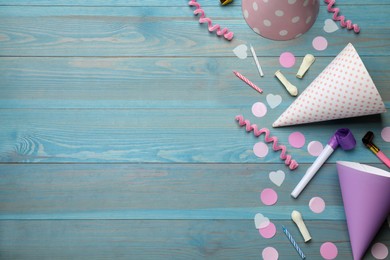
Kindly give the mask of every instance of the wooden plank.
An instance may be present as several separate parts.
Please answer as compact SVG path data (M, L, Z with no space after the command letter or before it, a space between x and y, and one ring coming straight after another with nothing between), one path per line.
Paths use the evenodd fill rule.
M170 7L175 6L181 6L185 5L187 1L179 1L175 2L171 1L161 1L157 2L154 0L134 0L130 1L124 0L77 0L70 1L64 0L33 0L35 1L27 0L0 0L0 5L9 6L149 6L153 7L160 6L166 6ZM389 3L384 3L383 0L370 0L369 2L362 0L356 0L352 3L347 0L337 0L337 6L362 5L386 5ZM197 2L201 4L202 7L219 6L218 1L210 0L197 0ZM221 8L237 7L241 6L241 1L234 1L229 5ZM324 6L326 4L321 0L320 4Z
M263 248L272 244L278 248L281 258L297 254L281 232L271 242L261 237L254 227L252 221L194 221L190 220L178 221L120 221L4 221L0 221L0 231L1 254L2 258L57 259L145 259L197 259L201 258L224 259L259 259ZM338 237L339 255L346 256L351 254L347 240L347 236L343 222L325 222L334 227L335 233ZM319 242L314 242L309 245L317 250L308 251L308 256L318 256ZM321 225L317 230L325 231L325 226ZM323 238L324 234L318 231L318 238ZM277 222L278 227L286 222ZM304 249L309 250L307 244ZM29 234L37 234L33 237Z
M122 108L228 108L245 108L258 101L266 102L265 97L270 93L282 95L284 107L294 100L273 75L280 67L278 57L262 57L261 61L265 74L265 78L260 78L252 57L240 61L237 57L216 58L196 57L190 59L186 58L71 58L58 58L22 57L8 58L2 57L0 61L0 108L14 109L25 108ZM377 57L363 56L362 58L385 103L389 108L390 94L387 90L390 83L389 75L388 57ZM295 74L299 67L302 57L297 57L296 65L292 68L283 70L287 78L302 92L328 64L332 61L333 57L319 57L302 80L296 78ZM265 91L262 96L235 77L233 70L239 71L261 87ZM283 111L276 107L277 114Z
M319 17L313 28L303 36L295 40L288 42L288 49L284 41L271 41L258 36L247 25L239 10L230 8L222 12L221 8L210 8L208 15L221 25L229 27L236 35L232 43L208 32L205 24L200 25L189 7L174 8L166 7L156 7L151 10L147 7L109 7L105 8L89 7L30 7L22 8L10 6L3 6L0 10L0 56L156 56L233 56L232 49L236 46L243 43L251 43L258 46L257 55L262 56L279 56L282 49L291 51L300 57L311 51L317 56L335 56L348 41L356 44L362 55L387 56L390 52L390 34L386 24L382 23L390 14L390 9L379 5L370 5L365 7L365 15L358 17L363 32L358 35L344 29L331 34L323 33L330 43L326 52L314 51L310 46L312 41L322 30L324 20L331 17L324 7L320 12ZM350 6L350 13L360 13L361 6Z
M305 217L312 220L326 219L331 220L345 220L337 173L334 164L325 165L297 201L290 196L291 191L299 181L306 166L302 166L302 170L292 173L279 164L114 164L0 164L0 220L28 219L32 220L55 219L168 219L176 220L189 219L239 219L252 220L256 213L260 212L275 220L286 220L294 209L305 213ZM271 207L263 205L259 198L261 190L272 187L278 194L279 199L276 205ZM312 213L307 205L313 196L323 197L326 202L326 210L321 214ZM286 176L281 188L274 185L269 178L269 172L283 170ZM384 168L384 165L376 164L375 167Z
M250 106L240 109L169 109L99 110L0 110L0 162L112 162L116 163L123 162L187 162L216 162L241 163L245 162L268 163L282 162L279 152L270 152L267 157L260 159L253 154L252 147L256 142L263 141L263 136L256 138L250 133L246 133L244 128L240 128L234 118L238 114L242 114L261 127L271 128L271 135L278 136L280 144L285 144L294 159L301 163L314 161L305 149L294 149L287 145L288 135L292 132L290 127L272 129L271 125L276 116L276 110L270 111L267 119L256 119L250 116ZM379 137L383 127L390 125L390 116L383 116L378 115L340 120L334 123L322 122L308 126L294 126L293 131L301 131L306 137L307 143L316 139L325 145L337 129L348 126L359 141L369 129ZM338 150L330 161L343 159L364 162L376 162L376 157L359 142L356 150L348 152ZM381 148L385 154L389 152L389 143L382 143Z
M298 259L298 255L280 229L281 225L286 225L297 240L305 253L308 259L320 259L320 246L325 241L332 241L337 245L339 258L346 259L352 258L345 221L306 221L314 240L306 244L301 241L299 232L291 221L275 221L278 230L275 238L269 239L262 238L254 227L253 221L245 220L204 220L200 221L192 220L175 221L163 220L156 221L140 220L129 220L107 221L103 220L89 221L57 221L0 221L0 231L1 257L7 259L101 259L260 259L262 250L266 247L272 246L278 250L280 259ZM383 228L375 240L386 244L390 242L385 230ZM365 259L375 259L368 252Z

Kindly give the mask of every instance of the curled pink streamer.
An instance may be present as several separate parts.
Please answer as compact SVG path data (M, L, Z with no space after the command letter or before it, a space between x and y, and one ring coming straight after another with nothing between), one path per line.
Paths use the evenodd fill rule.
M285 164L292 170L296 169L299 165L296 161L292 159L291 155L287 155L286 152L286 147L283 145L278 145L278 141L277 137L274 136L270 137L270 133L269 129L265 128L262 128L259 130L256 124L251 124L249 120L245 120L242 115L239 115L234 118L238 121L238 122L240 126L244 126L246 127L246 131L249 132L253 131L253 134L257 137L261 135L261 134L265 134L265 138L264 138L267 143L273 142L273 146L272 147L274 151L278 151L281 150L280 158L285 161Z
M196 7L196 11L195 9L194 13L196 15L200 14L199 23L207 23L208 25L208 30L211 32L216 31L216 33L218 36L222 36L223 35L225 39L230 40L228 41L232 40L233 36L234 36L233 32L231 32L226 28L221 29L220 25L217 24L213 25L212 24L212 20L209 18L205 16L205 13L203 9L202 10L200 4L195 1L197 0L192 0L188 2L189 6L194 6Z
M355 33L359 33L360 31L360 27L356 24L352 24L352 21L350 20L345 21L345 17L343 16L339 16L339 8L332 8L332 6L337 2L334 0L323 0L328 4L327 8L328 12L333 12L333 20L336 21L340 21L340 25L345 28L345 27L350 30L353 29Z

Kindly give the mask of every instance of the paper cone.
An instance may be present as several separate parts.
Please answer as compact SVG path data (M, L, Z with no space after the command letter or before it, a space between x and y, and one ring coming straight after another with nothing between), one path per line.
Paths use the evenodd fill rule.
M343 201L353 255L355 260L361 260L369 246L390 212L390 173L381 169L366 165L352 162L337 162L337 167Z
M375 114L386 112L384 104L378 91L364 65L358 54L352 44L348 44L337 56L320 74L302 93L278 119L273 123L273 127L277 127L323 121L353 117Z

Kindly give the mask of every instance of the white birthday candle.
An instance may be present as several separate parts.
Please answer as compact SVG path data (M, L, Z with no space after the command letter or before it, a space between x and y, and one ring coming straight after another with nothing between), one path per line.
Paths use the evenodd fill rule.
M250 45L250 49L254 60L258 69L260 76L263 77L264 75L263 71L262 70L261 66L258 60L257 56L253 47L251 46L253 45Z

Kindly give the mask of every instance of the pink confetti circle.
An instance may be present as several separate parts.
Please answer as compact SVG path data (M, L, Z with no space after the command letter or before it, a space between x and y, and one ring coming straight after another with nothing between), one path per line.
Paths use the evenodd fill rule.
M253 148L254 154L258 157L262 158L266 156L267 155L269 150L267 144L266 144L263 142L259 142L255 144Z
M265 116L267 112L267 108L265 104L261 102L256 102L256 103L252 105L252 111L253 115L257 117L261 117Z
M390 127L386 127L381 131L381 135L384 141L389 142L390 142Z
M264 260L277 260L279 256L278 251L273 247L266 247L262 252L262 256Z
M290 52L285 52L281 54L279 58L280 65L286 68L290 68L294 66L295 64L296 59L294 55Z
M312 42L313 48L319 51L322 51L326 49L328 45L328 41L326 40L327 39L321 36L317 36L319 37L314 38Z
M335 259L336 258L338 254L338 250L335 244L331 242L326 242L322 244L320 248L320 253L323 258L329 260Z
M305 136L300 132L294 132L290 134L288 140L291 146L295 148L302 148L304 146L305 142Z
M264 228L260 228L259 231L260 235L267 239L274 237L276 233L276 228L275 226L271 221L268 226Z
M273 205L277 202L278 198L276 191L270 188L266 188L261 192L261 196L260 196L262 203L269 206Z
M319 156L323 150L323 144L318 141L313 141L309 143L307 149L308 147L308 151L310 155L315 156Z
M386 245L382 243L376 243L372 246L371 251L371 252L374 258L379 259L386 259L389 253L388 249Z
M325 202L322 198L318 197L314 197L310 200L309 204L309 208L315 213L322 213L325 209Z

